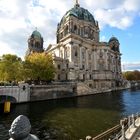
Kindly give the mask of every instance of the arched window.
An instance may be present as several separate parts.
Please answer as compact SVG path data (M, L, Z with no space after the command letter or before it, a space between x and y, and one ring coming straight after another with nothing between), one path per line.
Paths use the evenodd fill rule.
M73 54L75 57L75 59L78 55L78 50L77 46L74 46L73 49Z
M65 28L64 34L67 35L68 33L68 24Z
M40 45L40 43L38 42L37 43L36 41L35 46L37 49Z
M63 51L61 49L60 53L60 57L63 58Z
M85 28L84 36L87 37L89 36L89 29L90 28L86 27Z
M60 39L64 38L63 37L63 32L61 32L60 35Z
M83 27L81 27L81 35L83 38Z
M58 74L58 80L60 80L60 74Z
M74 33L77 33L77 27L78 26L74 25Z

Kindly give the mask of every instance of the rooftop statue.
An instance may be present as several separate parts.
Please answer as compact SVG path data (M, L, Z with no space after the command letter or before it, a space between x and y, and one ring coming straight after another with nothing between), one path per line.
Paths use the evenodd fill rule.
M10 129L9 132L10 139L8 140L40 140L34 135L30 134L31 129L31 125L29 120L26 116L22 115L19 116L13 121Z

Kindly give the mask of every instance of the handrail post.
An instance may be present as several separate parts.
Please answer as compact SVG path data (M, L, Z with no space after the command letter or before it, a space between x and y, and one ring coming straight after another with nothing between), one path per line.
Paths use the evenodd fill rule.
M139 113L137 111L136 116L138 120L139 117Z
M120 124L122 128L121 130L122 134L122 140L126 140L125 134L124 121L125 120L120 120Z
M132 114L132 127L136 128L135 127L135 121L134 114Z
M136 115L137 123L139 123L139 113L137 111Z
M130 131L131 120L131 116L128 116L128 127L130 133Z
M90 136L86 136L86 140L91 140L93 138Z

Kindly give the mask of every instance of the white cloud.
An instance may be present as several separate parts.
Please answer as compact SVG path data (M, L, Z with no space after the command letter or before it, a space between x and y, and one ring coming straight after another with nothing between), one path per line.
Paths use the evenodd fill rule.
M0 0L0 43L1 51L0 55L4 53L15 53L20 56L24 55L27 48L27 40L29 36L35 28L36 26L44 38L45 42L44 43L44 47L46 48L48 44L52 43L54 44L55 43L57 23L61 20L62 16L74 5L72 1L60 0L54 0L50 1L44 0L11 0ZM80 3L81 7L85 7L84 8L89 10L95 17L95 19L99 21L100 27L102 28L107 25L121 29L125 29L131 26L136 15L137 16L140 12L140 0L115 0L117 1L111 0L102 0L98 1L88 0L81 0ZM102 41L106 40L104 39L106 38L102 37Z
M15 54L15 51L14 50L10 48L8 44L0 41L1 47L2 47L4 48L0 50L0 56L2 56L4 54L10 53L11 54Z
M105 25L109 25L113 27L116 27L120 29L126 29L126 28L131 26L133 23L133 21L134 17L132 16L130 16L130 13L126 13L125 9L122 9L120 6L119 8L113 9L99 9L95 10L94 15L95 13L95 18L98 20L101 27L101 28L105 26ZM131 14L132 15L132 12Z
M101 38L101 41L105 42L103 41L106 41L106 37L105 36L101 36L100 40Z
M125 0L124 5L125 10L129 12L136 12L140 10L140 0Z
M132 62L134 63L130 62L123 62L122 65L122 69L123 71L127 71L140 70L140 62Z

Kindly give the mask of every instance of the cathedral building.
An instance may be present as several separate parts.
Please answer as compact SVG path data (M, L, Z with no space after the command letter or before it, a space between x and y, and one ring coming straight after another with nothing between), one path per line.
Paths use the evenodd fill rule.
M95 89L106 88L119 87L122 83L121 60L121 55L119 47L120 45L119 40L115 37L111 37L108 42L100 42L99 34L100 32L98 21L96 21L91 13L87 10L81 7L77 0L74 7L68 11L66 13L62 18L60 22L57 27L56 36L57 40L57 44L53 45L53 44L48 46L47 50L44 51L47 53L51 53L53 56L56 69L55 81L69 81L82 82L91 88ZM34 31L29 39L28 44L29 48L28 53L29 54L33 52L43 52L43 39L38 31Z

